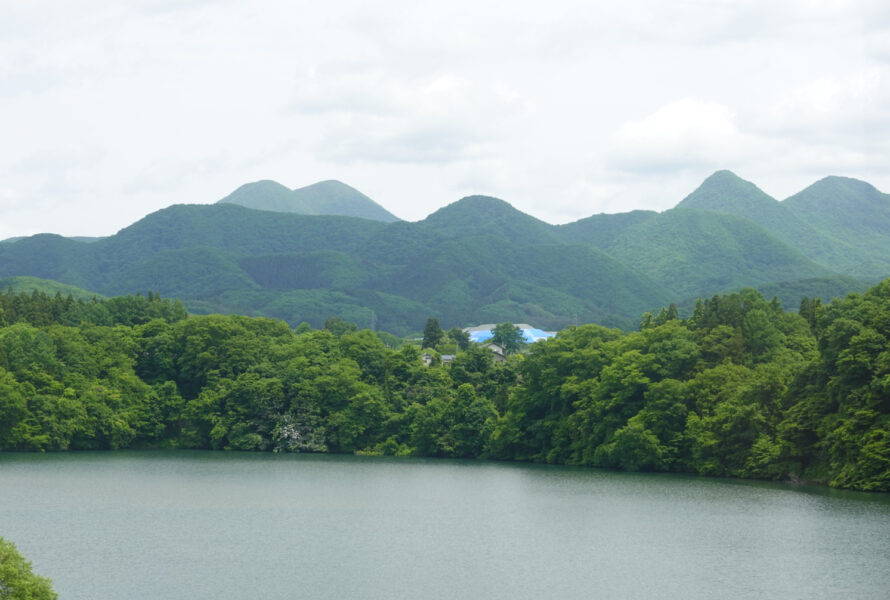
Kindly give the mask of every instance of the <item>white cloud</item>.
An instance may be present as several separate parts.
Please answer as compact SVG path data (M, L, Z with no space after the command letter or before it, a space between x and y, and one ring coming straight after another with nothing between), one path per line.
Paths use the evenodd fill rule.
M729 108L720 104L692 98L687 98L665 105L642 119L628 122L619 128L614 138L613 164L624 170L637 173L667 172L733 163L743 155L744 136L737 130L735 116Z
M888 141L888 12L884 1L697 0L669 3L647 0L629 5L558 0L548 5L520 0L506 8L487 3L395 0L382 6L351 0L328 4L258 0L254 2L147 0L120 3L92 0L69 2L4 2L0 30L0 140L0 220L7 234L49 230L66 234L107 235L143 215L176 202L213 202L246 181L271 177L292 188L332 177L356 186L404 218L420 218L462 195L479 192L498 196L547 221L562 222L599 212L672 206L716 168L731 168L777 194L796 191L829 171L867 178L881 189L890 189Z
M890 124L890 70L874 67L837 78L822 78L789 91L761 113L752 119L754 125L767 134L779 135L832 144L861 143L863 137L879 136L882 140L887 138L884 134Z
M438 163L469 162L490 156L518 124L518 118L527 110L519 93L500 82L480 84L449 73L409 81L389 81L386 75L375 74L378 85L369 87L377 92L367 96L360 91L370 88L354 78L333 78L327 84L318 86L312 97L300 96L296 103L298 107L308 106L310 111L317 115L320 134L313 147L319 158L337 163L347 164L359 161L382 163Z

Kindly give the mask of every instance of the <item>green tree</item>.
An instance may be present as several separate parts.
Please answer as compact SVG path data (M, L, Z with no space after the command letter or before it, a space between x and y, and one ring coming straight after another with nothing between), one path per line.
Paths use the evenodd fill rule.
M345 333L357 331L358 329L357 325L353 323L345 321L338 317L334 316L329 318L324 322L323 329L331 332L335 335L339 337Z
M492 331L493 335L491 342L502 347L506 355L512 354L518 352L524 343L524 338L520 328L508 322L497 324Z
M0 600L54 600L59 597L52 589L50 580L32 572L31 565L18 551L13 543L6 541L0 536Z
M433 318L429 318L426 323L423 334L422 348L435 348L441 342L444 337L445 333L442 329L437 319Z
M457 344L460 349L465 351L469 348L470 342L469 334L459 327L453 327L448 332L448 334L451 338Z

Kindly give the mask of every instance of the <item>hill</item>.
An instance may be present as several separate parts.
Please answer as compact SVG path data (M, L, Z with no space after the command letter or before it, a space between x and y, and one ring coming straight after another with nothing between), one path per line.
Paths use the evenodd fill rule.
M217 203L235 204L254 209L312 215L331 215L356 217L385 222L393 222L399 219L367 196L342 182L331 180L319 182L308 186L292 190L274 181L264 180L243 185Z

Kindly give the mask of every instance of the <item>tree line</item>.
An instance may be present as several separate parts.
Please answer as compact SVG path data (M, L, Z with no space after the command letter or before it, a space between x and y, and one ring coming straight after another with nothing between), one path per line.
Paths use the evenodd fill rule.
M35 451L135 448L198 448L290 452L336 452L528 461L634 470L689 472L705 475L811 481L860 490L890 491L890 283L889 279L867 291L825 304L806 298L794 313L750 290L699 300L690 318L680 318L673 307L642 317L638 331L627 333L595 325L573 326L496 364L487 348L470 343L448 364L424 364L419 346L390 344L391 338L330 319L327 329L291 328L281 321L232 315L187 316L179 303L151 295L82 302L39 294L0 293L0 450Z

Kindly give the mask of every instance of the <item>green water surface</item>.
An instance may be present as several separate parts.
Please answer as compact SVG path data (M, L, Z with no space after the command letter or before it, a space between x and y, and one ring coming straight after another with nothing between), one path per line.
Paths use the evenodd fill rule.
M890 496L771 484L512 464L314 455L287 455L196 452L110 452L51 454L0 454L0 536L15 542L39 573L50 577L63 600L131 599L452 599L590 599L890 598Z

